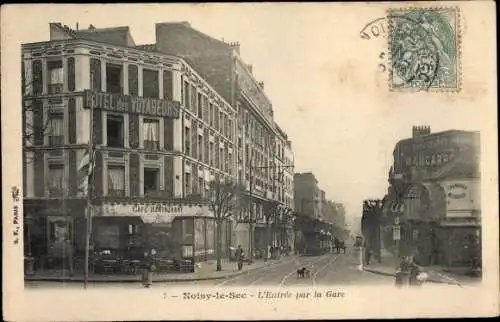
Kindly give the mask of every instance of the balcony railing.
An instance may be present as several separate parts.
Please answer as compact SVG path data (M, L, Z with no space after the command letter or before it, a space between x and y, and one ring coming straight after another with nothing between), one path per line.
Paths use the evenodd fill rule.
M49 137L49 145L52 146L62 146L64 143L64 136L60 135L58 136L52 135L50 136Z
M144 141L144 148L148 150L159 150L160 148L160 143L159 141L145 140Z
M48 93L51 94L59 94L63 92L63 84L61 83L57 83L59 84L49 84L48 87Z
M123 189L108 189L108 196L113 197L124 197L125 195L125 190Z

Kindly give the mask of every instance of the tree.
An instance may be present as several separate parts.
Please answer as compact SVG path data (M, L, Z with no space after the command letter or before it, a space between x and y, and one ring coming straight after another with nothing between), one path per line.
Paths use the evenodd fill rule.
M361 223L362 229L362 233L367 243L367 246L371 248L375 253L375 254L380 262L380 220L382 212L383 201L379 199L372 199L368 200L363 200L363 211Z
M33 101L34 97L34 82L31 75L31 69L27 70L24 61L22 61L21 72L21 84L22 106L22 117L23 135L22 140L23 147L35 144L35 137L43 137L49 133L50 129L50 119L48 118L43 122L43 115L38 115L44 112L35 108L36 106ZM23 153L25 163L31 162L33 160L28 159L26 153ZM37 115L42 117L42 122L35 122Z
M209 207L213 211L216 224L216 238L217 242L216 247L217 271L221 271L222 269L221 263L222 245L222 227L225 220L229 218L239 211L241 205L242 193L245 189L228 178L223 181L217 178L209 183L210 188Z

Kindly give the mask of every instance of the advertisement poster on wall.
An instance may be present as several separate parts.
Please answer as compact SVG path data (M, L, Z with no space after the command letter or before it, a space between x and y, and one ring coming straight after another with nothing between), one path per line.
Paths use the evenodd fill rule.
M207 244L206 246L207 254L213 254L215 251L215 224L214 220L210 219L207 219L207 232L206 230L207 236Z
M205 248L205 219L203 218L196 218L194 221L194 250L195 256L204 254Z

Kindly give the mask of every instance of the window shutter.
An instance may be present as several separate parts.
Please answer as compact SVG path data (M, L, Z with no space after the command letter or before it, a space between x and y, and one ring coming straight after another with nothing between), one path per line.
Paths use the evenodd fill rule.
M139 171L139 157L137 153L131 153L129 157L129 178L130 196L133 197L138 197L139 195L139 178L140 180Z
M76 126L77 128L76 119L76 106L75 99L71 97L68 101L68 116L69 122L68 126L69 136L69 144L75 144L76 142Z
M173 75L172 71L168 70L164 70L163 73L163 97L164 99L173 100Z
M29 139L33 139L35 145L44 145L44 135L45 129L43 115L43 101L35 101L31 104L33 104L33 127L31 131L28 129L26 135L32 137Z
M75 89L75 58L71 57L67 59L67 78L68 90L70 91L74 91Z
M33 76L33 93L34 95L38 95L42 94L43 90L43 75L42 62L38 60L33 62L32 70ZM26 85L29 86L29 84Z
M45 167L44 152L35 152L34 155L34 192L36 197L43 197L46 189L45 190L45 186L44 171Z
M129 114L129 144L131 148L135 149L139 147L139 116L136 114Z
M129 65L128 68L128 77L129 95L134 96L138 96L138 69L137 65Z
M90 73L91 80L90 78L91 84L91 89L97 91L101 91L102 86L101 85L101 61L98 59L92 58L90 61L90 67L91 75Z

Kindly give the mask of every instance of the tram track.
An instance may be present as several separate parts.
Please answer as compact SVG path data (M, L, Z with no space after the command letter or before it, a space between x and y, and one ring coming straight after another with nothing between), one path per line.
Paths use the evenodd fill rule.
M332 260L328 255L324 255L319 258L311 260L305 265L300 265L301 267L305 267L309 269L313 273L311 276L311 281L314 286L314 281L317 276L318 273L325 268L334 261L336 260L337 256L335 256ZM297 274L297 268L295 268L295 269L286 274L281 281L279 285L280 287L285 286L286 286L286 283L290 277ZM326 265L324 265L318 270L314 270L314 266L318 263L325 260L325 259L329 259Z

